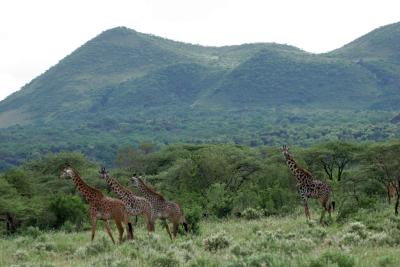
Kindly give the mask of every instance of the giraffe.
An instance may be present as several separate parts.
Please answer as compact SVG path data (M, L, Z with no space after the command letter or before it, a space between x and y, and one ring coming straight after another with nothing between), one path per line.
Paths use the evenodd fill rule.
M100 177L104 179L110 187L118 196L123 202L129 214L135 216L139 215L143 215L147 224L147 229L149 233L154 231L154 219L152 207L150 202L146 199L140 196L136 196L133 192L119 184L117 180L109 175L108 171L103 167L100 171Z
M91 222L91 240L93 240L95 236L97 219L103 220L105 226L108 234L115 245L115 242L108 220L114 219L119 233L119 241L122 242L123 232L122 222L124 223L127 231L128 239L133 239L132 226L128 219L128 215L124 203L120 200L111 198L104 195L101 191L90 186L82 179L77 171L69 165L62 170L59 178L72 179L78 189L84 197L90 206L89 210Z
M308 171L300 167L296 162L290 153L288 147L284 144L282 151L285 158L288 166L291 171L295 177L297 182L297 188L300 195L303 201L304 209L307 219L310 219L310 215L308 205L308 199L310 198L319 199L323 208L320 219L320 223L322 223L326 211L328 211L330 218L331 216L331 211L334 210L335 202L331 200L332 189L327 183L313 178L312 174Z
M134 176L131 178L133 183L138 189L143 196L150 201L152 205L155 218L160 218L163 222L171 240L173 240L168 224L165 219L167 219L173 223L173 235L175 239L178 231L179 224L183 225L186 232L188 232L188 225L186 220L183 214L183 210L179 204L166 200L162 195L156 192L151 188L145 184L141 177Z
M387 193L388 203L391 204L391 199L396 197L397 195L397 187L395 181L391 181L387 183L386 187Z

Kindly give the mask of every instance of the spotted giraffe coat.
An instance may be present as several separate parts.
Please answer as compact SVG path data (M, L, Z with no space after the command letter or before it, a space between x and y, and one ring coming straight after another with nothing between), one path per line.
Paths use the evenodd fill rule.
M145 198L150 201L152 205L155 218L165 219L169 219L172 223L186 223L181 206L177 203L166 200L162 195L156 192L145 184L143 180L139 177L132 177L132 180L135 185L143 196Z
M120 184L115 178L111 177L105 168L102 168L100 172L101 177L104 179L113 191L121 199L125 206L129 214L134 216L139 215L144 215L145 219L148 224L148 230L153 232L154 228L154 211L152 207L151 202L145 198L136 195L131 191Z
M295 177L297 182L297 189L303 201L307 201L308 198L320 199L322 203L329 204L327 203L331 197L332 191L330 185L325 182L318 180L313 178L312 174L308 171L298 166L298 165L294 159L290 154L286 146L284 146L283 151L284 157L285 155L286 162L289 168Z

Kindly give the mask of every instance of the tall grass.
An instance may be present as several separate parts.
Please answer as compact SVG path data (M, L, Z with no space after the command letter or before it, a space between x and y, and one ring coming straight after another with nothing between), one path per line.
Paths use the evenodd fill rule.
M355 220L338 223L334 221L328 226L319 225L316 212L314 220L308 223L300 212L286 217L263 217L251 220L234 218L221 220L207 220L200 223L201 232L197 235L178 236L172 243L164 230L159 226L154 234L148 235L143 225L135 226L135 239L114 246L100 225L94 242L90 242L90 232L42 232L37 229L31 229L17 236L5 237L0 238L0 266L135 266L286 266L339 266L343 267L360 266L400 266L400 218L390 215L390 210L383 208L382 210L370 213L362 211L355 215Z

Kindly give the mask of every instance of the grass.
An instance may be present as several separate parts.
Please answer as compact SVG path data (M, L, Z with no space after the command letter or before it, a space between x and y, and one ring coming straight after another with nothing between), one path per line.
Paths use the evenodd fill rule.
M135 229L135 240L116 245L112 244L100 222L94 243L90 241L90 232L66 233L61 231L49 232L28 231L23 235L0 238L0 266L158 266L333 266L399 266L400 260L400 219L392 215L389 209L377 212L362 211L355 217L358 221L351 221L341 224L333 222L328 226L322 226L317 223L317 212L314 219L308 223L300 211L293 215L284 217L264 217L252 220L240 219L228 219L216 221L206 220L201 223L201 234L197 235L179 236L174 242L170 241L165 231L158 225L156 232L150 236L146 233L144 225L138 225Z

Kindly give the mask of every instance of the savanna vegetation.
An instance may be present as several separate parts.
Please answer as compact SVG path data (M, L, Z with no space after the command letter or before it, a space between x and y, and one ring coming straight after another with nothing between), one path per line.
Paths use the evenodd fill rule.
M95 242L90 243L87 204L79 195L71 181L59 179L59 172L67 162L80 171L83 178L90 184L113 196L98 173L101 164L87 160L81 153L67 153L49 154L3 172L0 177L0 212L2 216L1 265L8 265L12 263L38 265L47 263L56 266L74 265L127 266L134 264L153 266L172 266L181 265L204 266L326 266L395 266L400 260L397 252L400 241L400 219L397 215L399 203L399 164L400 142L395 140L377 143L327 142L307 148L293 147L292 152L297 160L316 176L332 185L337 206L332 220L326 219L326 227L317 223L321 209L316 201L312 202L311 215L314 220L306 222L296 190L296 182L286 166L279 147L253 147L238 145L170 145L160 149L149 143L144 143L139 146L129 146L119 150L114 161L116 167L110 172L123 184L134 189L129 179L133 173L145 175L147 181L168 198L182 204L191 227L189 235L180 235L172 244L159 223L156 233L148 237L141 217L135 225L134 230L136 240L114 247L103 231L98 231Z
M291 46L275 44L249 44L225 47L204 47L176 42L122 28L108 30L88 42L17 92L0 103L0 265L37 266L302 266L399 266L400 224L399 214L400 162L399 86L400 82L398 49L400 26L396 23L376 30L342 48L326 54L311 54ZM87 183L115 197L98 173L101 166L106 166L118 181L134 190L129 178L135 173L141 175L168 199L182 203L191 230L171 243L159 224L156 233L147 236L142 218L133 219L136 239L114 246L100 230L94 242L90 242L88 206L70 180L59 179L59 174L67 162L78 170ZM291 151L299 163L333 188L336 210L332 219L326 218L322 226L316 222L321 210L317 201L312 201L311 221L305 219L296 189L296 182L285 164L280 148L282 144L291 144Z

